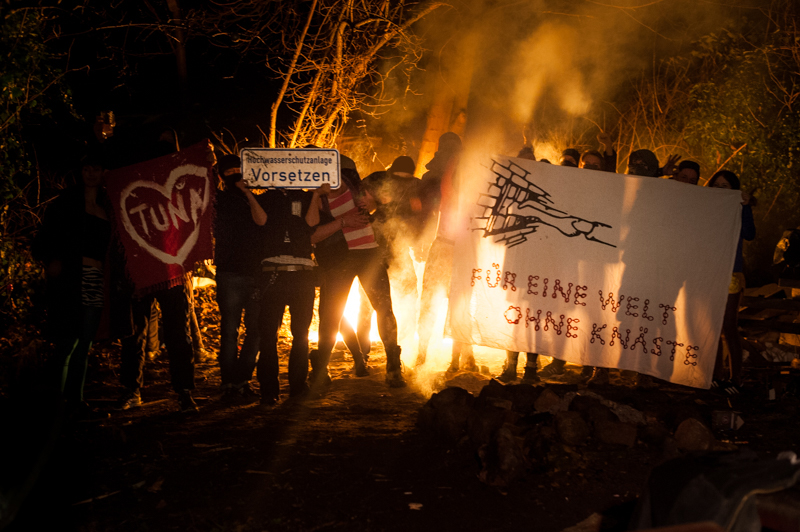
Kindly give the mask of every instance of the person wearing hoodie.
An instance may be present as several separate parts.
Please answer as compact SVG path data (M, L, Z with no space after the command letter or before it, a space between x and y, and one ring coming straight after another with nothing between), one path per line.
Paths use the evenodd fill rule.
M216 295L220 316L220 345L218 357L223 398L248 397L252 395L249 384L259 351L259 305L256 280L261 258L259 251L260 229L266 222L266 215L254 196L244 185L241 172L241 162L238 156L230 154L222 157L218 164L218 172L225 188L216 194L215 241ZM245 338L240 351L239 346L240 327L244 311Z
M342 181L339 187L315 196L306 219L309 225L316 228L310 238L315 247L315 256L321 268L319 346L310 358L312 367L311 388L317 388L330 382L328 366L353 281L357 277L377 314L378 330L386 352L386 383L391 387L405 387L406 383L402 376L401 349L397 342L397 323L393 311L387 266L369 217L369 212L374 206L368 205L362 193L361 181L354 160L342 155L340 161ZM352 352L357 375L366 371L362 352Z

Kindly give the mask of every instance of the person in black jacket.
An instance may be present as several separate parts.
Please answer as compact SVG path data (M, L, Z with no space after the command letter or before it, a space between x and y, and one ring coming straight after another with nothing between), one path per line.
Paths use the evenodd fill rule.
M216 201L215 239L216 297L220 313L220 347L218 357L224 398L252 395L249 384L259 351L259 304L256 288L256 280L261 258L258 245L261 235L260 227L266 223L266 215L254 196L243 184L241 170L241 161L237 155L224 155L218 163L218 171L225 188L217 194ZM241 350L239 350L239 335L243 311L246 335Z
M308 333L313 316L315 293L315 264L312 258L311 236L318 221L309 222L309 210L321 191L309 192L300 190L272 189L258 195L257 200L266 215L266 224L261 232L259 254L261 258L258 285L260 302L259 317L260 352L257 372L261 393L261 405L267 407L277 404L280 396L278 352L277 348L278 336L285 310L289 308L291 323L292 342L288 366L289 396L299 399L309 391L306 382L308 371L309 349Z
M112 230L109 220L110 207L102 182L106 167L101 154L95 153L84 159L81 168L81 183L63 191L48 209L33 245L34 256L44 263L47 282L47 311L48 331L55 345L55 366L57 373L57 387L69 409L88 409L83 399L83 391L89 352L98 330L104 305L104 266Z

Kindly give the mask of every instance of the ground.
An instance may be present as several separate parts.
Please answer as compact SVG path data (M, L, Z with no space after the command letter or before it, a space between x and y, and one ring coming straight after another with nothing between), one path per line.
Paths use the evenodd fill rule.
M117 385L118 347L107 343L94 357L87 397L102 415L93 420L67 423L52 432L42 420L20 420L19 408L5 426L15 427L16 454L3 453L15 474L33 471L36 480L10 530L180 530L184 531L337 530L495 530L521 527L558 532L596 513L636 499L652 468L674 453L662 445L641 442L629 450L595 445L565 450L547 473L532 473L504 487L488 487L477 478L480 466L475 450L468 445L444 441L417 429L417 413L428 398L428 388L389 389L384 383L385 355L377 343L370 358L371 376L356 379L349 356L338 350L332 361L333 383L322 396L301 403L285 400L275 408L263 409L256 403L220 401L218 367L213 359L197 365L197 415L179 415L169 383L166 360L148 362L142 409L114 413L110 407L121 390ZM798 450L797 399L790 395L771 402L755 381L750 395L732 401L715 394L662 383L656 390L637 389L615 374L615 385L602 391L609 398L664 418L665 425L674 424L686 411L708 416L713 409L737 408L746 424L734 433L716 432L717 437L771 456L782 450ZM216 349L214 323L204 319L210 353ZM486 376L464 373L458 378L477 386ZM287 338L281 338L282 380L286 371ZM561 382L577 381L578 368L572 368ZM478 359L498 374L499 361ZM6 414L17 403L8 398L2 405ZM48 456L37 470L35 456Z

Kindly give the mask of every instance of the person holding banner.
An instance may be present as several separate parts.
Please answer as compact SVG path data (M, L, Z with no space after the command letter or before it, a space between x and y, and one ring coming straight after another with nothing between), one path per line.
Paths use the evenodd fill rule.
M164 334L172 386L177 395L179 410L184 413L196 412L198 408L192 396L194 386L194 357L191 334L192 288L185 273L197 263L213 257L213 248L211 228L214 216L212 175L213 149L207 140L179 151L173 137L172 142L160 142L156 158L108 172L107 186L113 207L119 245L111 247L124 249L124 256L119 258L113 284L118 291L111 305L118 307L117 324L122 342L120 377L124 390L115 409L124 410L142 406L141 393L148 327L153 301L157 301L162 311Z
M310 211L310 217L318 217L319 223L310 241L316 245L315 255L321 267L319 346L317 353L312 359L312 387L329 383L328 364L353 280L358 277L377 315L379 333L386 352L386 382L391 387L405 387L400 357L401 349L397 344L397 323L393 312L388 273L364 204L360 198L361 188L360 177L353 160L345 156L340 156L342 185L328 193L321 191ZM364 361L362 354L353 352L358 372Z
M262 407L270 407L276 404L280 397L278 348L277 341L285 310L288 305L291 321L292 345L289 355L288 369L289 391L290 398L302 398L309 390L306 382L308 370L309 350L308 333L313 316L316 283L315 266L312 256L311 236L318 221L314 218L313 207L329 185L323 185L323 189L315 189L313 193L301 190L281 188L268 190L257 196L258 202L266 214L266 223L261 233L262 242L259 248L262 258L257 282L260 304L258 314L259 318L260 354L257 367L257 376L260 386Z
M718 347L712 386L729 395L738 394L742 383L742 372L743 350L738 328L738 309L745 286L745 280L743 270L743 240L754 240L756 231L751 205L754 204L754 198L742 191L742 220L740 236L737 248L732 276L723 320L722 333L730 354L730 367L729 372L726 376L723 359L722 336ZM722 170L714 174L707 184L708 187L732 190L741 190L740 181L732 171Z

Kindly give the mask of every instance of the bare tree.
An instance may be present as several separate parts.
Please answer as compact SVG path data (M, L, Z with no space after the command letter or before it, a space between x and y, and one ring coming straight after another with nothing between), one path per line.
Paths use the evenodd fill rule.
M413 34L411 26L444 4L439 3L413 4L404 1L378 0L320 0L285 2L260 2L256 0L234 0L226 3L219 3L217 13L207 19L207 33L218 45L239 48L242 52L261 54L267 65L283 82L272 102L268 132L265 136L269 147L283 146L291 148L312 144L322 147L333 146L352 113L379 114L382 108L392 102L384 99L383 83L393 70L416 64L422 53L420 42ZM287 131L279 131L280 113L288 113L294 123ZM279 40L272 37L278 28L282 29Z

